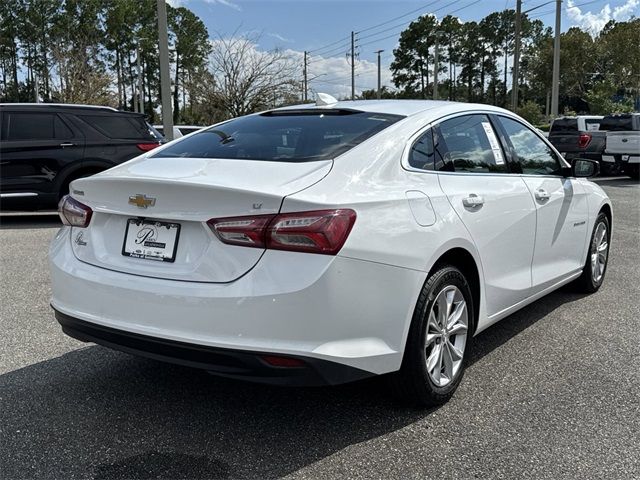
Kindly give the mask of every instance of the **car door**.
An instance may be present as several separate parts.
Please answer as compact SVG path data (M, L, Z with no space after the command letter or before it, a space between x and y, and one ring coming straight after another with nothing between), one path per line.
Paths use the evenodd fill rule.
M555 152L530 128L516 119L501 115L496 118L507 140L507 147L512 163L526 184L536 207L537 217L536 237L532 270L532 284L535 291L540 291L560 281L569 275L578 271L583 267L588 228L588 207L585 189L577 179L564 177L561 173L561 164Z
M473 114L453 117L438 123L434 129L434 141L436 153L436 168L439 172L440 185L451 204L471 235L481 259L485 284L487 315L492 316L523 300L530 294L531 282L531 265L534 247L536 221L534 204L526 185L519 176L510 174L501 145L487 115Z
M35 195L52 193L54 183L59 172L70 163L83 160L84 140L55 112L3 110L0 149L0 165L2 192L18 195Z

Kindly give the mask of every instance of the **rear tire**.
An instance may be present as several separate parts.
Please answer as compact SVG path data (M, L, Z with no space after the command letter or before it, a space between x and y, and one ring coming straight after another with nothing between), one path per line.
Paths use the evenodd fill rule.
M632 165L627 165L625 168L625 173L630 177L635 180L640 180L640 164L630 164Z
M434 406L442 404L449 400L461 382L468 357L467 353L473 329L474 318L474 307L470 287L462 272L453 266L445 265L432 274L424 285L415 309L405 348L401 369L391 377L395 393L402 401L419 406Z
M596 220L589 245L589 249L583 270L582 275L575 281L575 285L579 291L586 293L594 293L600 288L604 280L608 263L610 240L610 224L607 216L602 211L598 216Z

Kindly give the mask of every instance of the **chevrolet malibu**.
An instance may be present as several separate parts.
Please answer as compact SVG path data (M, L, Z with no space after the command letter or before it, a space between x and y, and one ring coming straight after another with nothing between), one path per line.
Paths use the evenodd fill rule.
M64 225L49 247L53 290L51 304L64 332L77 339L156 359L204 369L220 375L281 384L336 384L391 372L394 390L413 403L432 405L447 401L461 381L474 335L570 281L585 292L598 291L606 275L613 209L604 191L586 178L597 173L597 163L576 158L571 165L526 121L503 109L482 105L424 101L338 101L323 95L316 104L277 109L226 121L168 144L97 175L75 181L58 209Z

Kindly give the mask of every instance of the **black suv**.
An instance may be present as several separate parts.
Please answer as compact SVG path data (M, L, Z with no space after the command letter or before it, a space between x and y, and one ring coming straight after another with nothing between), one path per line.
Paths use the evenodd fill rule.
M160 145L162 136L145 121L145 115L119 111L109 107L55 104L0 104L0 200L2 208L45 208L55 206L59 199L68 192L69 183L75 179L91 175L121 163Z

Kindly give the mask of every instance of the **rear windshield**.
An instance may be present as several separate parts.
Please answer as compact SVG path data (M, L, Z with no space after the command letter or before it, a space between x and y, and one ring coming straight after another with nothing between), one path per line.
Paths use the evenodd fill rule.
M330 159L343 153L403 118L403 116L346 110L288 110L241 117L201 131L153 155L155 157L182 157L244 159L287 162L300 162Z
M616 115L614 116L605 116L601 122L600 129L608 131L629 131L633 130L633 119L631 115Z
M550 131L550 133L569 133L578 131L578 123L576 118L560 118L553 121Z
M106 136L113 139L159 139L157 132L148 124L142 116L124 115L112 114L114 115L78 115L78 117Z

